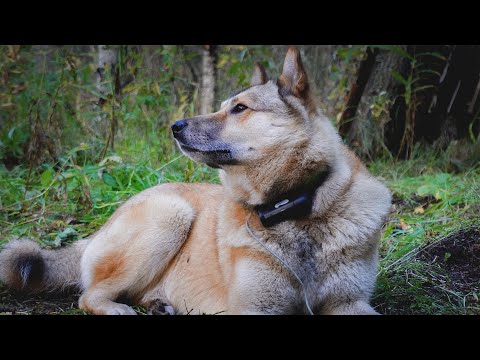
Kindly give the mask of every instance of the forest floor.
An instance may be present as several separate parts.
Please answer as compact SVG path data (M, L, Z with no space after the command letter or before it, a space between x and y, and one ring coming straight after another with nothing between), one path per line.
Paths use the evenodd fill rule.
M376 289L371 303L383 314L480 314L480 224L478 217L480 210L480 169L476 168L461 172L449 171L428 164L428 159L401 162L379 161L368 165L370 170L387 184L393 193L392 210L385 226L380 248L380 263ZM66 245L95 231L125 199L159 182L176 181L219 181L216 172L202 165L196 164L183 157L173 158L156 169L143 165L132 166L113 156L110 161L97 165L80 165L76 162L65 162L61 168L45 168L33 175L26 169L17 168L11 171L0 168L0 247L12 238L27 237L35 239L43 246L50 248ZM15 293L0 285L0 314L87 314L78 308L78 294L72 293L60 295L47 294L32 296ZM146 314L146 308L134 307L138 314Z

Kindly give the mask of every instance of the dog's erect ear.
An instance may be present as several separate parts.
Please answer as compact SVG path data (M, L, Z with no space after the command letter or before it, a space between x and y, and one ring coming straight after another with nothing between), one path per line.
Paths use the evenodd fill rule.
M251 78L251 86L262 85L268 82L268 77L264 68L262 64L258 62L256 62L254 66L254 71Z
M307 76L301 58L299 50L294 47L290 47L285 58L282 73L279 78L279 84L282 94L292 94L300 98L306 98L308 93L309 87Z

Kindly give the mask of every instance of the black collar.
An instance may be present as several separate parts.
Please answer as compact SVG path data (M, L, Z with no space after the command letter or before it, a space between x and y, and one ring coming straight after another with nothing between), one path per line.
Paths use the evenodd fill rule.
M295 219L303 218L309 215L312 208L314 195L316 191L326 180L330 172L328 169L316 173L316 174L307 180L307 182L300 187L286 193L281 196L274 201L269 203L260 205L255 208L259 216L260 220L265 227L269 227L283 221Z

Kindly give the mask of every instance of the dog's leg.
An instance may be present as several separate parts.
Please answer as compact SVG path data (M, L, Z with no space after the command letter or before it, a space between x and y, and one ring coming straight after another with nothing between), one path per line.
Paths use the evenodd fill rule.
M323 314L328 315L381 315L373 309L366 301L360 300L353 302L346 302L328 306L328 305L323 309Z
M79 301L79 307L93 314L100 315L136 315L136 312L129 306L125 304L117 303L109 299L117 299L118 293L114 287L108 287L96 286L82 294Z
M191 206L180 196L160 194L148 198L126 209L121 213L104 229L98 233L86 249L82 259L82 282L86 290L80 299L80 307L94 314L135 314L135 311L126 305L114 302L120 295L130 298L142 298L146 289L160 281L167 266L177 253L187 238L194 216L194 212Z
M136 315L136 313L130 306L112 301L107 299L111 298L115 298L119 295L105 287L97 286L89 291L85 292L80 299L80 307L90 312L100 315ZM172 306L160 300L156 300L147 305L147 310L149 315L175 315L175 311Z
M228 304L228 314L253 315L270 315L294 313L296 305L296 290L292 284L291 280L279 269L277 264L271 262L268 256L260 253L252 253L239 259L235 269L235 277L230 288ZM276 267L273 271L272 266Z

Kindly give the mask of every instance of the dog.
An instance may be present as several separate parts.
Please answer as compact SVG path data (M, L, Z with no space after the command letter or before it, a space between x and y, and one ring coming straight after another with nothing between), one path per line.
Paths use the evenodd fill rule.
M238 92L222 103L218 112L175 121L171 127L173 136L181 151L193 160L218 169L222 185L203 183L166 183L144 190L124 203L95 234L58 250L41 249L37 243L24 239L10 241L0 253L0 280L14 289L35 292L77 287L81 290L79 307L92 314L137 314L132 308L119 300L148 307L149 313L204 314L378 314L369 303L375 286L378 261L378 247L383 225L391 205L391 194L387 187L371 175L358 157L346 147L329 119L317 108L298 49L291 47L286 54L281 75L275 80L269 80L263 67L256 62L250 86Z

